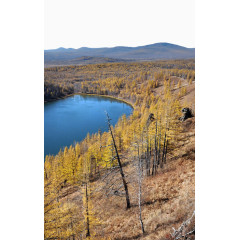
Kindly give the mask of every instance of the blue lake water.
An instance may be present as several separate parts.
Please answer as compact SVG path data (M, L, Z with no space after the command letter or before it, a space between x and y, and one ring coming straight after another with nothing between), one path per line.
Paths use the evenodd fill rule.
M44 105L44 156L49 154L54 155L58 153L60 149L71 145L84 139L88 133L92 134L98 132L99 128L102 131L107 131L107 124L105 111L107 111L111 119L111 124L115 125L120 117L124 114L128 117L132 112L132 107L126 103L113 99L105 97L85 95L75 95L70 97L52 102L46 103Z

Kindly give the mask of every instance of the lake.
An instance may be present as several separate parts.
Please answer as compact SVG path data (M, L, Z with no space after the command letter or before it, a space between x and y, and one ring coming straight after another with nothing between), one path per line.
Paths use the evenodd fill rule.
M92 134L98 132L98 130L104 131L108 130L105 111L107 111L111 119L111 124L115 125L120 117L124 114L129 117L133 110L131 106L123 102L111 98L91 95L74 95L64 99L58 100L44 104L44 157L49 154L56 155L60 149L71 145L84 139L88 133Z

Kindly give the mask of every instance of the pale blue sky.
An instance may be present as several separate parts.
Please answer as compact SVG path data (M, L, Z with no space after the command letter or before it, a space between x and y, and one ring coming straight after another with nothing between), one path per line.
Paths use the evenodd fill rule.
M120 0L122 1L114 0L45 0L45 49L52 49L60 47L70 48L91 47L135 46L137 46L159 42L168 42L188 47L194 47L194 0Z

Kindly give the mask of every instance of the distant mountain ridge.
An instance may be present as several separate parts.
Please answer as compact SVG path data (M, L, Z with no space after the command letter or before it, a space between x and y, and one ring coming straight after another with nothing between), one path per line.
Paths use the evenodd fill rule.
M45 65L52 64L58 64L68 65L72 63L77 64L79 63L77 59L81 60L79 64L83 64L83 58L90 57L97 58L103 62L103 58L108 58L111 62L115 61L138 60L147 60L180 59L186 59L195 58L195 48L188 48L181 46L173 44L167 43L156 43L148 45L136 47L128 47L120 46L108 48L107 47L101 48L93 48L83 47L78 49L68 48L61 48L50 50L45 50L44 55ZM108 62L108 60L105 61Z

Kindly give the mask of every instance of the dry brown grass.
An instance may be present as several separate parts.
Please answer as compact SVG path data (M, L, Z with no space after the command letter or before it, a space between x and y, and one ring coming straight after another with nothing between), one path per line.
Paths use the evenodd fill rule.
M92 198L95 206L95 211L97 216L103 223L94 229L96 233L95 239L114 239L118 240L137 239L144 239L148 240L159 239L170 239L169 237L173 227L176 229L180 226L182 222L189 218L195 209L195 149L194 142L195 138L194 131L194 118L183 122L183 130L178 146L174 152L174 156L169 156L167 163L163 169L158 169L157 175L152 177L145 177L143 184L143 194L142 213L146 234L142 235L138 217L138 209L136 196L137 192L136 185L134 182L130 184L130 192L132 208L126 211L126 206L125 199L114 195L108 197L101 191ZM73 190L69 197L74 201L79 201L80 197L80 192ZM130 164L124 169L128 176L134 175L133 169ZM94 183L95 187L103 185L100 179Z
M134 168L130 163L123 168L128 177L130 194L132 207L127 211L124 197L114 196L116 195L106 196L105 191L100 191L91 198L94 203L96 216L101 220L102 224L93 229L96 233L95 239L105 239L126 240L130 239L161 240L171 239L172 228L177 229L186 220L190 217L195 209L195 117L182 122L182 132L179 137L177 144L173 152L168 155L167 162L163 169L158 169L156 176L145 177L143 182L142 211L143 221L146 233L142 235L138 216L137 193L137 187L134 175ZM187 87L187 95L181 100L194 103L194 82ZM81 201L80 192L72 190L72 192L68 197L80 204ZM103 182L99 179L93 183L96 189L101 189ZM190 231L194 226L194 219L189 227ZM193 235L191 239L195 239Z

